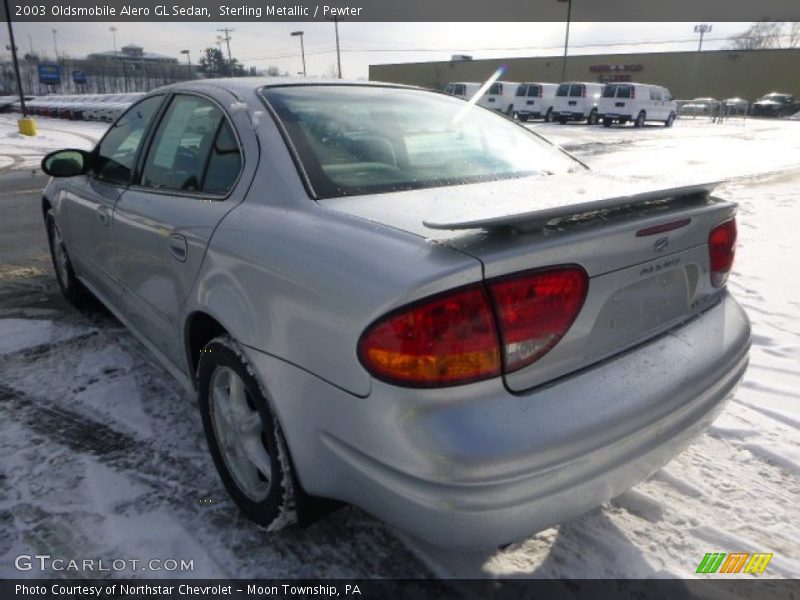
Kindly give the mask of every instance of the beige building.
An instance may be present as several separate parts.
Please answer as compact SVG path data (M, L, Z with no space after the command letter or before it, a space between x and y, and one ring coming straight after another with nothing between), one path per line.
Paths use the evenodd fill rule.
M633 81L662 85L668 88L674 97L687 99L706 96L721 98L742 97L752 102L765 93L777 91L800 95L800 48L793 49L746 51L723 50L717 51L593 55L571 56L567 59L566 80L591 81ZM369 65L369 80L409 84L442 90L449 82L466 81L483 82L501 65L507 67L502 79L510 81L560 82L561 78L563 57L508 58L376 65Z

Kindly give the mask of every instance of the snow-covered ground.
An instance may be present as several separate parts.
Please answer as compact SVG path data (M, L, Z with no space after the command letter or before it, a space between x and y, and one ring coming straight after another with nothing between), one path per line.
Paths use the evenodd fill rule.
M207 452L195 405L116 321L99 308L86 314L69 310L59 298L44 254L30 265L0 266L0 577L18 576L11 559L22 552L84 558L194 558L194 577L425 577L431 573L443 577L691 577L704 553L746 551L775 553L763 577L799 577L800 569L800 279L796 275L800 254L795 237L800 209L800 122L732 119L724 124L679 120L674 128L612 128L535 124L530 127L566 147L595 168L639 178L661 178L678 172L696 179L729 179L717 193L740 203L740 241L730 287L752 318L754 335L750 369L732 401L707 433L657 474L607 504L502 551L468 552L434 548L397 534L355 508L339 510L306 529L267 534L242 519L224 493ZM0 140L12 139L15 153L19 141L7 132L13 121L0 119ZM87 134L78 123L53 121L51 127Z
M51 151L66 148L91 149L108 128L108 123L84 121L73 121L43 117L35 117L38 133L35 137L22 136L18 131L17 122L20 114L0 114L0 172L9 169L37 169L43 156Z

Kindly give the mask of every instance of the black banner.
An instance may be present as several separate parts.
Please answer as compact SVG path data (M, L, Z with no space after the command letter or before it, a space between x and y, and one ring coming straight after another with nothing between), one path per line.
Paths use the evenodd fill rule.
M773 21L800 21L800 2L796 0L601 0L428 0L327 0L327 4L306 0L295 0L282 4L263 0L8 0L12 20L33 22L132 21L258 22L343 20L369 22L564 22L569 4L572 22L675 22L702 21L723 22L768 20ZM7 17L0 3L0 16L4 22Z
M137 580L89 579L0 580L0 596L3 600L33 598L48 600L81 599L197 600L216 599L247 600L313 598L332 598L366 600L404 599L425 600L447 600L459 598L472 598L484 600L550 599L577 600L647 600L704 600L721 599L790 600L800 598L800 580L757 579L751 576L739 578L616 580L415 580L273 580L189 580L185 579Z

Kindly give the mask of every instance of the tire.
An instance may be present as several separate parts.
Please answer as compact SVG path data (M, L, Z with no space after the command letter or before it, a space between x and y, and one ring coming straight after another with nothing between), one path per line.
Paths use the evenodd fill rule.
M215 465L225 487L237 506L249 519L271 531L277 531L297 521L295 483L290 455L278 421L274 415L264 391L236 342L225 334L210 341L202 351L198 367L198 400L207 442Z
M675 113L670 113L669 117L668 118L665 122L665 127L669 128L672 127L676 117Z
M637 116L634 125L636 128L640 128L644 126L646 115L644 111L641 111Z
M549 123L553 121L552 108L549 108L546 113L544 119L545 122Z
M598 122L598 114L596 110L592 110L587 118L587 124L590 125L596 125Z
M608 118L604 118L602 122L603 126L607 128L611 126L612 122L612 119Z
M513 118L514 114L513 108L513 104L509 106L505 111L505 115L510 118Z
M89 293L83 284L77 279L65 245L52 210L48 210L45 217L46 228L51 257L58 285L63 295L70 303L79 308L85 306Z

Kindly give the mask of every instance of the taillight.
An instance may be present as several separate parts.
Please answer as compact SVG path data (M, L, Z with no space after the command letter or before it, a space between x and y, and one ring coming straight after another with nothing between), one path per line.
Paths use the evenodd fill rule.
M585 300L588 286L588 278L584 270L576 266L567 266L523 274L488 283L500 325L503 348L505 372L512 372L533 363L552 349L565 334L577 316Z
M359 355L364 366L376 377L396 384L423 387L433 387L459 384L500 375L501 362L495 323L483 286L475 285L410 306L391 314L372 325L363 335L359 344Z
M486 286L474 285L410 305L392 313L372 324L360 338L358 353L362 364L377 378L400 385L423 387L438 387L478 381L516 370L533 363L552 349L565 334L578 314L586 297L588 278L584 270L576 266L565 266L530 272L488 281Z
M721 287L726 283L729 274L731 270L734 258L737 233L736 223L735 219L731 219L711 229L708 240L710 269L712 286Z
M585 86L582 86L581 89L581 97L586 97L586 90Z

